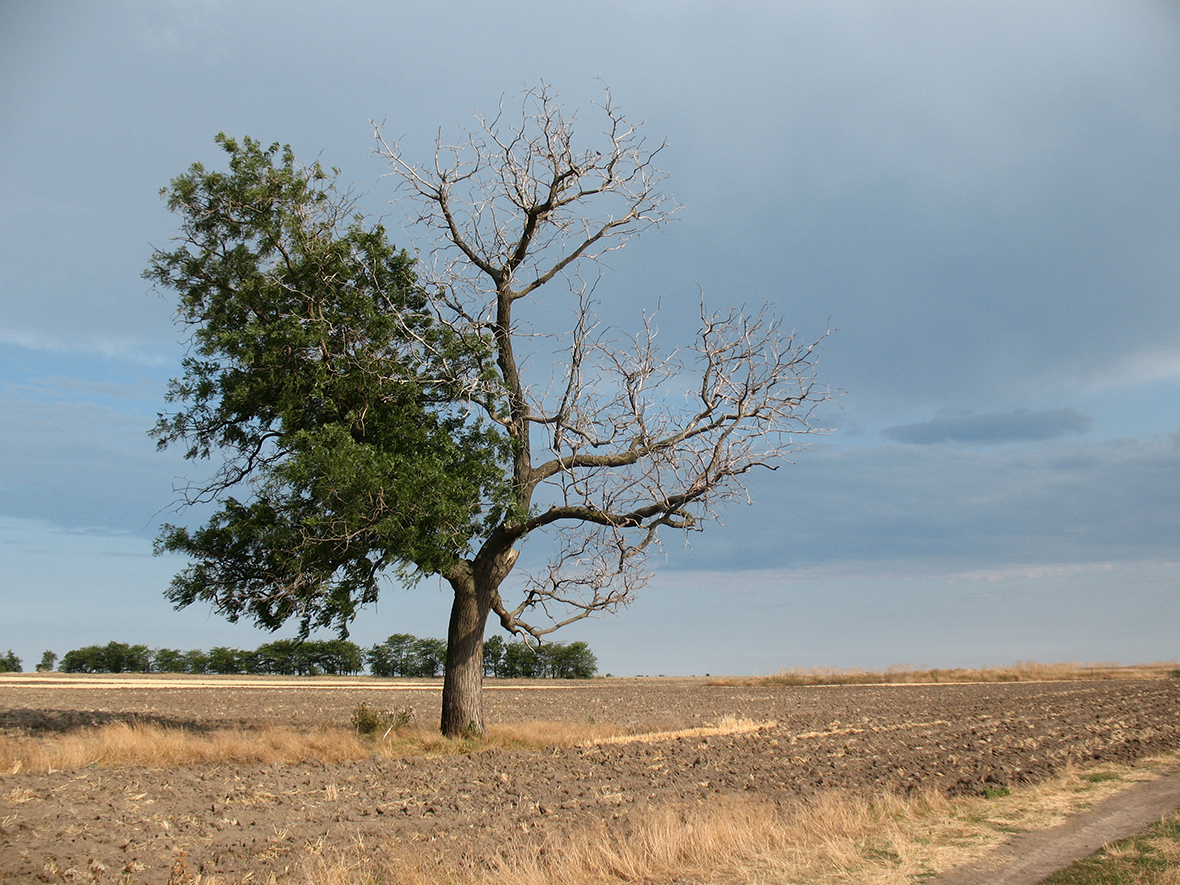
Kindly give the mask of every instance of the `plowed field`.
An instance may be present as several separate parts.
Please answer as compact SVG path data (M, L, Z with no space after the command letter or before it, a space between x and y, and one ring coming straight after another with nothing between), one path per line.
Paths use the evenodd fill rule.
M283 766L222 765L179 768L0 773L0 882L62 881L62 871L77 870L84 881L120 881L120 871L133 871L130 882L166 882L181 851L190 873L239 881L253 873L258 882L292 868L301 853L314 844L416 842L474 857L493 850L507 832L522 836L601 822L626 829L629 815L648 807L753 791L774 802L790 802L830 788L869 792L933 787L950 795L1043 778L1069 762L1126 761L1180 747L1180 679L1001 684L798 687L732 687L695 679L603 679L570 683L489 681L486 693L490 722L551 720L612 722L634 735L706 726L730 716L763 724L748 733L674 737L535 751L492 751L466 756ZM420 722L437 720L440 694L437 684L347 680L21 679L0 680L0 730L35 734L131 718L190 728L345 725L360 702L381 709L412 705Z

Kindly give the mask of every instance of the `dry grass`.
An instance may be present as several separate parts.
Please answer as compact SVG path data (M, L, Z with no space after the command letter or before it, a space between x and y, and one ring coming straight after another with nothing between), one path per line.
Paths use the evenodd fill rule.
M676 737L749 733L775 724L725 717L716 726L649 734L627 734L607 723L531 722L492 726L487 736L459 739L446 738L437 732L408 726L366 739L351 729L325 727L307 731L276 727L258 729L222 729L200 732L137 722L119 722L58 734L35 736L0 735L0 773L45 773L57 770L132 767L161 768L198 764L295 764L309 760L330 764L373 757L398 758L416 755L443 756L497 749L553 747L663 740Z
M312 758L331 763L366 757L373 752L356 734L348 731L322 729L306 733L276 728L253 730L216 730L205 733L134 722L119 722L60 734L37 736L0 736L0 771L11 773L23 771L44 773L55 770L126 767L162 768L203 763L292 764Z
M626 824L618 822L587 831L550 833L542 841L507 841L498 857L464 860L411 846L357 845L334 851L320 847L303 858L304 881L312 885L342 885L362 882L374 885L620 885L624 883L689 881L703 885L769 885L775 883L902 885L945 872L998 846L1013 833L1057 825L1066 815L1080 811L1129 782L1150 777L1153 766L1176 763L1173 756L1135 767L1105 765L1099 772L1070 771L1056 779L994 799L976 797L951 799L934 792L912 798L885 794L872 799L834 792L784 809L756 797L727 796L708 803L651 809Z
M646 733L628 734L612 733L597 737L575 741L576 745L583 746L628 743L649 743L680 738L742 734L746 734L776 727L779 723L773 720L761 722L735 717L724 717L714 726L707 726L684 729Z
M1135 678L1156 679L1175 677L1180 671L1180 663L1164 662L1126 666L1112 663L1082 664L1072 662L1049 664L1034 662L1018 662L1008 667L976 669L918 669L905 666L892 667L885 670L870 670L827 668L787 669L769 676L710 680L713 685L826 685L1021 682Z
M45 773L56 770L132 767L161 768L198 764L295 764L309 760L330 764L376 756L394 758L416 755L440 756L476 752L480 750L584 745L619 738L619 730L611 725L545 722L521 723L493 727L487 737L449 740L437 732L410 727L367 739L350 729L325 727L307 731L276 727L257 729L222 729L200 732L137 722L119 722L57 734L36 736L0 735L0 773Z

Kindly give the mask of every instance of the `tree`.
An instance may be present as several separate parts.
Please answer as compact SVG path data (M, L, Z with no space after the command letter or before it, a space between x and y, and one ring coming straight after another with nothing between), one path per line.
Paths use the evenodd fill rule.
M547 652L547 663L548 675L553 678L574 679L588 679L596 675L598 669L596 657L585 642L579 641L570 644L558 643L547 643L543 647Z
M58 657L52 650L46 650L43 654L40 662L36 667L36 672L52 672Z
M372 675L384 678L399 676L407 676L414 667L413 645L417 640L412 634L393 634L385 642L372 646L366 654L366 659Z
M156 251L144 276L179 293L179 322L191 330L191 350L166 399L183 407L159 417L153 432L161 448L180 442L190 460L217 457L222 463L212 477L182 489L182 503L216 502L221 508L197 531L166 524L156 550L185 553L193 562L173 580L167 595L179 608L204 599L235 622L243 613L271 630L296 617L302 639L318 625L345 629L359 606L373 602L392 576L406 581L451 568L454 557L501 516L505 441L486 421L457 405L459 388L480 370L488 345L478 338L464 342L425 312L426 296L415 281L410 257L390 246L382 228L354 215L354 202L319 165L299 166L290 150L217 136L229 158L230 173L208 172L198 163L164 190L171 208L183 218L177 249ZM249 495L243 502L232 494L241 488Z
M190 672L188 659L185 653L177 649L159 648L152 653L151 662L151 669L158 673L181 673Z
M405 674L420 677L436 677L443 671L446 659L446 643L440 639L432 638L417 639L413 645L414 665L414 672Z
M222 457L225 467L190 491L187 501L216 500L222 508L198 533L166 526L159 549L186 553L196 561L173 582L169 597L180 607L202 598L233 619L244 612L272 629L288 618L345 628L359 607L376 599L382 574L407 581L437 573L453 591L447 637L441 727L447 736L485 730L481 685L486 621L493 612L504 631L532 642L573 621L626 605L646 580L645 560L667 530L699 531L729 502L746 499L743 477L757 467L776 468L809 432L812 409L830 395L813 383L816 345L799 343L766 308L711 313L701 304L699 335L685 351L660 352L652 313L624 346L596 320L594 292L603 257L643 230L663 224L675 208L660 190L657 154L606 97L603 135L579 145L556 97L545 87L526 91L518 118L499 114L453 144L438 140L433 164L415 166L378 134L380 147L422 223L438 237L433 260L413 273L409 258L389 247L379 226L343 222L354 210L319 166L298 167L291 153L218 138L231 157L228 176L195 165L165 193L183 220L180 248L155 254L148 277L180 293L181 321L191 325L194 351L169 396L184 409L161 417L155 432L162 446L183 441L191 458ZM544 322L540 289L565 282L571 314L553 353L527 321ZM507 585L523 541L543 535L555 542L548 563ZM552 377L526 375L529 357L552 368ZM245 503L229 495L237 487L251 492Z
M199 649L194 649L184 652L185 672L198 675L208 672L210 661L210 655Z
M546 675L542 649L543 645L534 648L522 641L516 641L505 644L499 675L505 678L539 678Z
M0 657L0 673L10 672L17 673L22 672L22 664L21 659L17 657L11 649L5 655Z
M61 660L60 671L68 673L113 673L150 672L152 668L152 652L145 644L132 645L113 641L104 646L91 645L80 649L68 651Z
M363 651L355 643L338 639L311 643L310 651L314 664L321 673L328 675L353 675L363 670Z
M446 651L445 643L434 638L421 639L410 634L394 634L383 643L375 645L368 650L366 657L372 675L380 677L436 677L444 666Z
M217 674L238 674L250 671L244 658L249 654L226 647L214 647L210 649L207 662L208 671Z
M798 448L797 437L812 432L812 410L831 395L813 379L818 342L800 343L769 310L709 312L702 301L699 332L687 358L659 351L652 314L625 347L614 342L595 316L594 292L604 256L644 230L664 224L674 209L660 189L663 176L654 163L664 144L650 146L605 95L602 136L580 145L557 97L544 86L526 91L519 115L508 121L505 109L453 143L438 139L433 163L417 166L377 132L380 146L421 223L436 235L435 258L423 280L436 315L462 338L493 341L487 383L467 390L467 399L512 439L511 507L441 574L454 591L444 684L442 728L447 735L484 727L481 690L483 630L491 612L507 632L536 639L577 619L626 605L646 580L643 563L663 529L700 530L728 502L746 499L743 477L757 467L775 468ZM567 283L573 317L558 348L552 376L532 385L522 368L529 356L543 353L518 310L540 312L539 290L552 283ZM501 593L524 539L544 532L555 541L548 565L520 580L520 601L511 607Z
M146 673L151 671L151 650L145 645L140 644L134 645L117 642L110 642L104 647L103 652L105 663L105 671L112 673L128 673L133 672Z
M106 672L106 664L105 655L102 647L95 645L67 651L61 660L60 671L66 673Z
M485 639L483 649L483 673L484 677L500 675L500 670L505 650L505 643L500 635L493 635Z

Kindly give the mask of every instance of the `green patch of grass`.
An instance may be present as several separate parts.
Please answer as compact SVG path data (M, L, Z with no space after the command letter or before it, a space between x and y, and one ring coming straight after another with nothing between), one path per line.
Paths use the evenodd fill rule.
M1003 833L1011 835L1024 835L1033 832L1027 828L1003 823L994 823L993 825L996 830Z
M1112 772L1100 772L1087 773L1082 776L1082 780L1093 784L1097 784L1118 779L1118 775Z
M1165 882L1164 876L1180 862L1180 814L1176 814L1138 836L1111 844L1090 857L1079 861L1045 879L1041 885L1154 885Z

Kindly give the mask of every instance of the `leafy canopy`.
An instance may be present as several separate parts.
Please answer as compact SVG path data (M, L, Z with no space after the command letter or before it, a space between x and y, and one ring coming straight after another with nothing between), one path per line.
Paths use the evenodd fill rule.
M436 321L415 276L411 257L389 244L384 229L355 213L355 198L335 186L339 171L298 165L290 148L221 136L216 139L229 156L229 172L209 171L197 163L161 192L182 222L175 249L155 251L145 277L179 295L178 319L191 333L183 376L171 382L166 400L178 409L160 417L152 432L161 448L180 442L188 459L216 459L220 466L209 480L185 488L185 503L214 502L219 508L201 529L164 526L156 550L186 553L193 562L174 579L168 594L178 608L205 599L234 621L244 613L271 630L295 616L305 636L312 627L333 625L344 632L359 606L377 600L383 574L407 580L447 569L498 523L507 499L506 463L510 455L504 436L464 407L464 392L488 376L489 342Z

